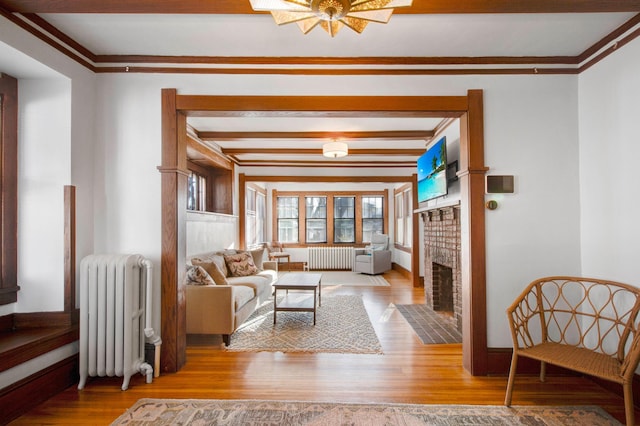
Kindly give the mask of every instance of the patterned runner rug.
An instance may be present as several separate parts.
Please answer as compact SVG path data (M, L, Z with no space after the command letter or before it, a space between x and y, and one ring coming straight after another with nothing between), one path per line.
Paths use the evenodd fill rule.
M224 400L193 400L141 399L116 420L112 425L151 425L158 426L186 424L219 425L349 425L437 425L447 426L462 425L469 426L478 425L507 426L528 425L544 426L559 425L592 426L621 425L600 407L588 406L515 406L510 408L502 406L428 405L393 404L358 404L315 402Z
M267 303L258 308L231 336L231 340L227 350L232 351L312 352L347 353L382 354L380 343L366 311L361 296L351 295L322 296L322 305L317 308L316 325L313 325L313 312L277 312L277 323L273 325L273 303ZM309 292L295 294L292 290L287 297L312 298Z

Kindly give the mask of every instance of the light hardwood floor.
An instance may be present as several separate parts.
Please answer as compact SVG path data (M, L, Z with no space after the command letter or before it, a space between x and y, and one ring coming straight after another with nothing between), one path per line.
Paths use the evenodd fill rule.
M72 387L57 395L11 423L15 425L94 425L109 424L140 398L257 399L356 402L392 402L401 403L502 405L507 377L473 377L462 368L461 345L423 345L399 312L393 308L393 304L423 303L423 289L415 289L398 272L392 271L384 275L392 287L324 287L323 294L361 294L373 325L383 347L384 355L328 354L234 353L222 351L220 336L190 338L186 365L179 373L160 376L148 385L140 375L133 377L129 390L120 391L121 378L90 378L84 390L80 391ZM599 405L619 420L624 421L624 407L622 398L600 387L587 378L550 375L544 384L532 376L518 376L513 397L513 405L547 404L556 405Z

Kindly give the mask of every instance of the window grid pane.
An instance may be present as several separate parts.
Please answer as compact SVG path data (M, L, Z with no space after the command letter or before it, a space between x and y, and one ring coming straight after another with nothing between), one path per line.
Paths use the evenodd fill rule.
M396 222L395 237L395 243L401 245L404 243L404 193L400 193L395 195L395 201L394 205Z
M206 177L190 170L187 183L187 210L206 211Z
M266 195L259 193L257 194L256 203L256 243L264 242L266 239L266 230L264 225L266 218Z
M410 213L412 210L412 190L408 190L404 192L405 204L405 209L406 215L405 213L404 239L405 241L404 246L408 247L412 247L412 217Z
M355 197L334 197L334 243L355 243Z
M306 243L327 243L327 197L305 197L306 211Z
M372 238L372 235L377 233L382 234L384 230L383 229L383 219L363 219L363 242L371 242Z
M298 197L277 197L277 207L278 241L288 243L294 243L298 242L298 227L299 223L298 219L299 215L298 206Z
M362 197L362 222L363 234L362 241L366 243L371 241L373 233L384 233L383 206L383 196L372 196L370 197Z

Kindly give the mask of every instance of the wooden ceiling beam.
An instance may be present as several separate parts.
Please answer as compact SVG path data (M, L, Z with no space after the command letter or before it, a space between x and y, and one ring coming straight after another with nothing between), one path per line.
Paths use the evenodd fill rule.
M111 0L107 1L87 0L0 0L0 5L9 10L22 13L143 13L154 14L158 13L175 14L248 14L254 13L248 0ZM627 12L640 11L640 0L505 0L468 0L457 2L446 0L414 0L412 7L396 8L394 14L460 14L493 13L574 13L597 12Z
M434 135L434 131L428 130L414 130L410 131L366 131L326 132L322 131L310 132L245 132L202 131L197 133L199 138L206 141L239 141L253 139L315 139L324 140L336 138L353 140L357 139L380 140L418 140L416 139L430 140Z
M187 157L193 161L210 166L230 170L233 168L231 161L226 158L221 154L188 136L187 141Z
M226 148L222 150L224 154L229 155L249 154L270 155L299 155L322 154L322 149L320 148L315 149L305 148ZM372 155L395 156L418 156L424 153L426 149L418 149L412 148L408 149L398 148L392 149L349 149L349 156L360 155Z
M296 96L288 97L290 104L284 104L281 97L265 96L218 96L196 95L177 95L177 109L189 116L232 117L323 117L327 118L338 117L450 117L460 116L467 109L467 97L418 96L408 97L402 105L397 105L402 98L394 96Z

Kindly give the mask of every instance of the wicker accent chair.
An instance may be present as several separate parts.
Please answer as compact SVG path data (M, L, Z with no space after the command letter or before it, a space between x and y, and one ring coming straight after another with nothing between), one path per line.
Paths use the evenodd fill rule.
M545 381L547 363L621 384L623 388L627 425L634 425L634 408L632 390L633 377L640 359L640 336L639 329L640 289L626 284L596 279L573 277L546 277L532 282L507 310L514 347L505 400L505 406L511 405L513 386L519 356L527 357L541 362L540 380Z

